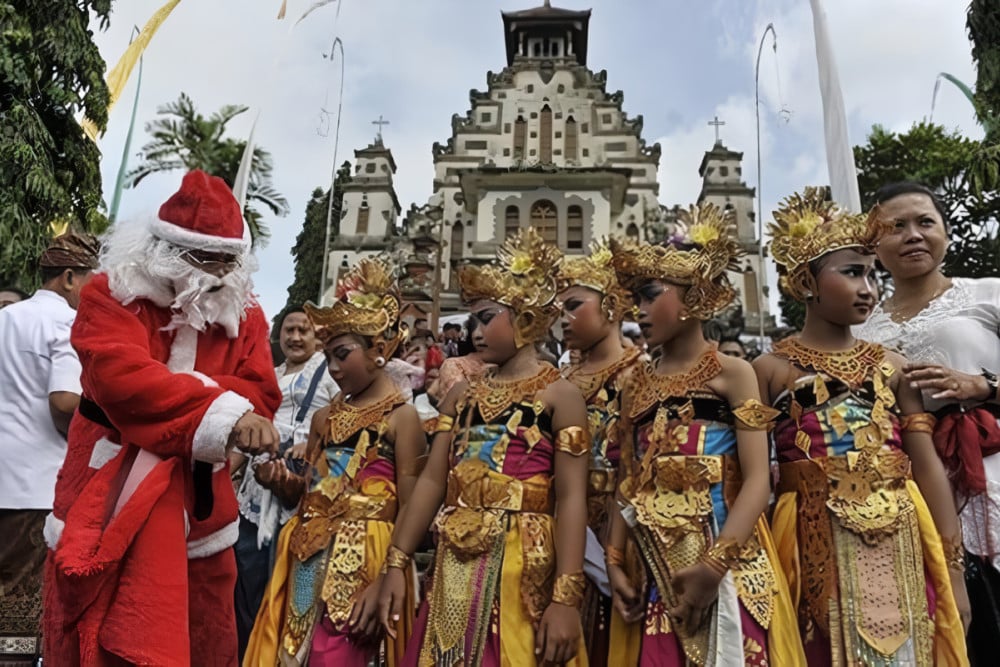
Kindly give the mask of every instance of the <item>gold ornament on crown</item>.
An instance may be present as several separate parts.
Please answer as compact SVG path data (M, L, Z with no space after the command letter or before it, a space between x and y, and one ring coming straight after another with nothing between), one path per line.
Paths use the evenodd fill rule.
M317 330L317 336L324 342L345 334L352 334L370 338L376 343L385 343L381 356L389 358L405 336L405 327L399 327L400 299L394 273L387 260L375 257L365 257L339 280L335 292L336 300L330 307L320 307L308 302L303 308Z
M793 194L783 200L778 210L773 212L774 223L769 223L770 251L777 265L781 288L792 298L803 301L816 293L816 283L809 263L833 251L850 248L873 250L886 227L876 207L867 214L854 214L827 200L826 188L806 187L802 193Z
M558 276L558 288L560 292L575 286L581 286L596 291L602 295L602 310L610 321L618 322L633 315L634 308L629 294L619 282L612 264L613 255L606 238L591 243L589 255L565 260L561 265Z
M689 287L683 302L690 316L700 319L709 319L733 300L735 293L725 272L738 270L738 259L744 254L737 241L730 236L731 214L711 204L704 204L680 211L676 230L663 246L611 239L612 262L619 281L625 289L633 292L646 283L657 280Z
M533 228L528 227L509 238L497 249L495 262L484 266L463 266L459 273L459 281L463 302L470 303L480 300L495 301L513 310L515 342L518 348L544 338L558 313L556 276L563 256L556 247L544 241Z

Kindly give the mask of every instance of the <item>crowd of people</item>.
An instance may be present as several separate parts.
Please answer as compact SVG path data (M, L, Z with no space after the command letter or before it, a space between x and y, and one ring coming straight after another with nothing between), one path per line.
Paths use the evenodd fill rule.
M339 280L332 305L290 307L275 325L282 361L274 367L265 318L251 291L255 264L239 207L223 180L191 171L150 223L117 225L102 243L73 233L55 239L42 258L43 287L32 296L0 290L0 427L5 455L0 471L0 638L8 657L54 665L541 665L987 665L1000 635L1000 398L1000 279L952 279L941 271L948 243L948 220L933 192L915 183L889 184L866 215L844 212L813 187L783 200L770 227L770 250L785 294L805 305L804 327L751 360L739 337L715 337L705 324L735 299L727 276L742 255L726 212L708 204L683 211L671 241L657 244L612 238L594 243L587 254L567 257L529 228L503 241L492 264L464 266L457 275L469 318L436 331L403 322L394 265L383 257L364 258ZM891 292L880 300L878 266L890 276Z

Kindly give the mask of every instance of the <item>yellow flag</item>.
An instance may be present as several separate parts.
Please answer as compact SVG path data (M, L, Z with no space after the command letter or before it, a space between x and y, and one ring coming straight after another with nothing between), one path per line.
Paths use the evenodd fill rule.
M107 109L109 113L121 94L133 69L154 35L181 0L168 0L147 22L138 36L129 46L116 65L109 73L107 77L107 84L109 91L109 101ZM97 138L98 128L90 119L84 118L81 124L87 136L94 142Z

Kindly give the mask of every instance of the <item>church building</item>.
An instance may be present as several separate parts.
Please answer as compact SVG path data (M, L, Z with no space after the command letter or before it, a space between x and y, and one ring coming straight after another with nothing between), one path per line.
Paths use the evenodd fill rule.
M393 186L395 163L380 134L372 145L355 152L355 174L345 188L338 234L331 241L327 299L332 299L332 282L363 253L392 252L406 269L400 285L416 316L432 312L432 302L440 302L442 312L459 311L457 269L464 264L490 261L498 244L519 229L530 226L568 255L587 253L590 241L612 235L655 241L667 235L673 215L659 203L657 173L661 156L660 144L647 145L641 115L631 119L623 109L624 93L606 91L607 71L593 71L587 64L588 28L592 12L553 8L547 0L542 7L502 13L506 65L499 73L487 72L487 90L471 90L468 111L452 116L450 137L433 145L434 178L432 193L425 205L412 205L399 225L400 206ZM748 257L744 274L733 276L747 321L759 317L756 278L759 274L753 205L754 192L741 180L741 156L717 142L700 164L703 185L700 199L734 210L737 236L753 257Z

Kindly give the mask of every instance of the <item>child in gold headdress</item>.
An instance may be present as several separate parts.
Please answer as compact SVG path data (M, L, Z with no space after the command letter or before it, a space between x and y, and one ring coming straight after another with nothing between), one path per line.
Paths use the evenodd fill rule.
M767 427L775 412L761 405L755 375L747 362L720 354L704 338L701 324L728 304L735 294L726 276L741 251L728 234L730 219L712 204L682 212L677 233L663 246L612 241L613 263L620 282L635 295L639 310L638 321L650 348L659 352L654 361L637 367L623 391L619 427L621 450L619 498L622 508L614 517L606 558L615 606L629 622L644 618L639 665L804 665L799 640L789 628L793 613L785 582L772 564L773 547L762 514L769 498ZM624 570L626 524L631 527L650 581L637 581Z
M778 499L772 525L781 565L791 585L809 665L967 665L959 608L969 610L962 573L961 533L945 472L930 440L934 417L924 413L919 392L901 379L902 357L879 346L852 338L851 326L865 322L876 302L873 249L881 226L876 211L869 216L849 214L825 199L825 190L809 187L803 195L792 195L773 216L771 249L786 294L806 304L806 320L800 336L783 340L754 362L764 399L782 412L773 432L779 465Z
M640 348L622 346L621 322L632 309L631 295L621 287L614 272L611 252L605 241L591 245L589 255L564 260L559 271L559 296L563 306L562 328L564 346L580 353L580 361L565 368L563 375L580 389L586 401L591 440L590 469L588 484L588 555L593 553L596 558L588 559L588 584L581 613L591 667L613 664L623 666L634 665L638 641L638 632L628 633L620 615L612 612L607 575L604 565L604 547L609 533L608 511L616 511L614 500L620 451L617 443L611 436L618 419L620 391L640 356Z
M476 330L476 344L486 362L498 365L484 375L455 385L441 403L439 422L427 464L415 488L413 502L407 506L394 531L380 605L383 623L390 634L398 629L397 615L403 611L404 567L433 520L439 543L425 612L418 621L405 664L487 666L585 663L578 610L584 589L583 560L586 522L586 482L590 445L586 430L586 409L579 391L552 367L537 361L534 344L546 335L557 314L556 277L560 253L527 228L498 249L496 265L463 268L459 276L463 298L482 325Z
M329 369L342 391L313 416L306 454L312 472L303 478L290 471L282 459L265 463L255 470L258 480L292 507L301 499L298 513L283 530L277 546L278 559L243 662L246 666L315 664L362 667L380 653L380 630L377 620L377 596L397 510L409 500L427 444L418 415L383 368L405 335L398 322L400 303L394 279L388 266L379 259L365 258L338 283L336 303L327 308L304 306L323 343ZM407 580L400 632L381 649L390 667L401 663L414 606L411 575Z

